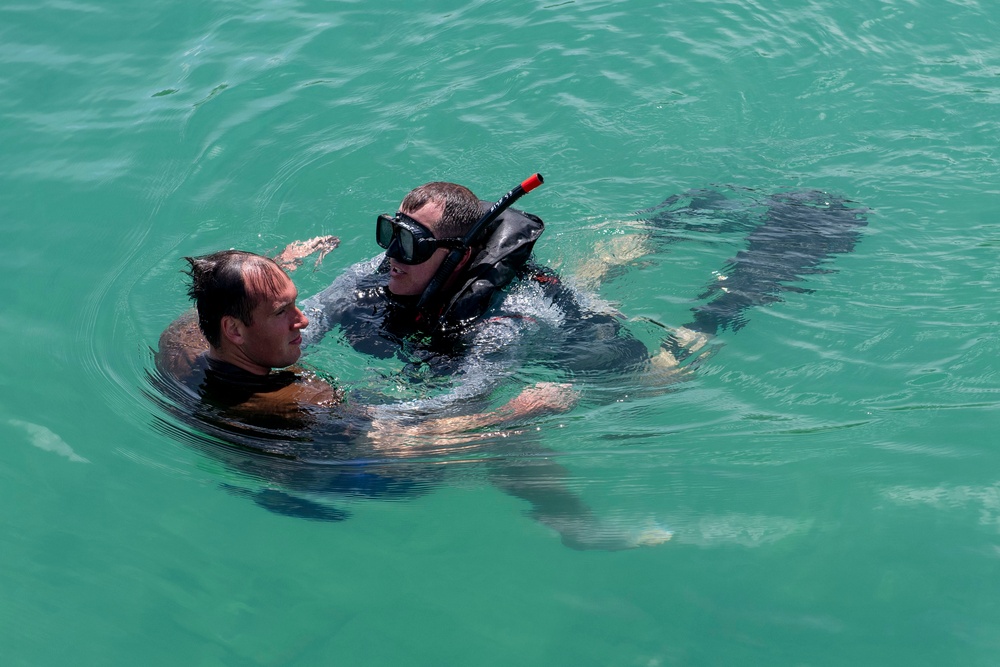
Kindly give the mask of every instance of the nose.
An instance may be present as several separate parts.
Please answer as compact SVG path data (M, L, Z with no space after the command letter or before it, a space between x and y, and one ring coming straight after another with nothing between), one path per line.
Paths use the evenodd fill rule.
M308 327L310 321L306 315L296 306L295 310L297 314L297 321L293 326L298 329L303 329Z
M398 233L394 233L392 239L385 253L388 258L398 261L402 260L403 253Z

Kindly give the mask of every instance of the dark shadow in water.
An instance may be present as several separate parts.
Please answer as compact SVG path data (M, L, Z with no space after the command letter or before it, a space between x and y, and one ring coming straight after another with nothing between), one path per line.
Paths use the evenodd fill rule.
M170 417L155 415L153 428L198 450L255 487L264 485L264 489L244 488L235 482L222 484L228 492L251 499L260 506L283 515L322 521L339 521L349 517L349 512L331 505L339 498L369 498L396 499L418 496L441 481L442 473L437 461L384 460L351 433L361 425L337 419L336 414L310 414L306 412L288 418L283 427L271 415L265 424L248 422L244 415L234 416L205 401L182 383L158 370L146 374L153 391L147 392L148 397ZM304 496L325 498L322 504Z

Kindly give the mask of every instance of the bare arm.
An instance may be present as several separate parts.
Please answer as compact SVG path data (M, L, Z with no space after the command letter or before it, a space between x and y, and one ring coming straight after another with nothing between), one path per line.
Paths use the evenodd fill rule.
M465 444L480 437L469 432L479 429L510 426L521 420L568 411L575 405L579 394L568 384L544 382L523 389L520 394L501 407L495 410L467 415L428 419L416 424L405 425L393 419L374 419L368 437L382 448L403 447L411 449L414 442L431 445L436 448L450 444Z

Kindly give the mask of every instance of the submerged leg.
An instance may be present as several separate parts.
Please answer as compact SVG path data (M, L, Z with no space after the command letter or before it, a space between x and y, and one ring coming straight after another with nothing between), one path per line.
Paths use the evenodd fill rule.
M850 252L860 237L860 228L867 224L864 208L848 208L845 201L817 191L777 194L766 200L765 220L747 236L747 248L732 259L718 280L714 281L699 298L712 300L693 309L694 319L685 328L712 336L725 329L738 330L746 324L746 311L753 307L781 301L780 292L785 291L810 291L787 284L802 280L807 275L832 271L821 266L834 255Z
M342 510L289 494L276 489L265 489L254 491L227 484L221 484L222 488L235 495L250 498L259 506L272 512L286 516L317 521L338 522L346 519L351 515L346 511Z
M672 532L654 524L641 526L614 524L599 519L580 497L566 486L565 480L568 475L565 468L546 457L537 455L509 458L491 462L491 479L496 486L505 492L530 503L530 516L559 533L564 545L579 550L619 550L659 544L672 538Z
M598 241L595 245L593 255L574 272L574 277L580 286L594 290L604 281L617 275L635 265L636 261L669 245L697 234L728 234L748 231L756 224L753 212L739 199L729 197L721 191L712 189L697 189L670 197L656 206L638 212L639 220L616 222L617 233L606 240Z
M705 188L690 190L680 195L674 195L658 205L638 212L646 217L646 223L657 232L657 241L661 243L671 243L682 239L684 235L672 235L668 232L678 232L683 234L698 233L715 233L726 234L747 231L755 226L753 211L747 208L745 200L728 197L719 190Z

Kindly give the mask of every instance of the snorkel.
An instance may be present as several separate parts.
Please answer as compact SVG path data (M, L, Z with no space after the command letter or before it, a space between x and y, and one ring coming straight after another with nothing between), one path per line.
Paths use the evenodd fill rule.
M501 214L522 196L536 188L544 182L541 174L535 173L516 186L493 204L473 225L463 239L461 245L451 250L425 289L417 304L417 321L429 320L435 326L440 313L431 313L430 309L444 285L448 282L468 250L479 242L481 236Z

